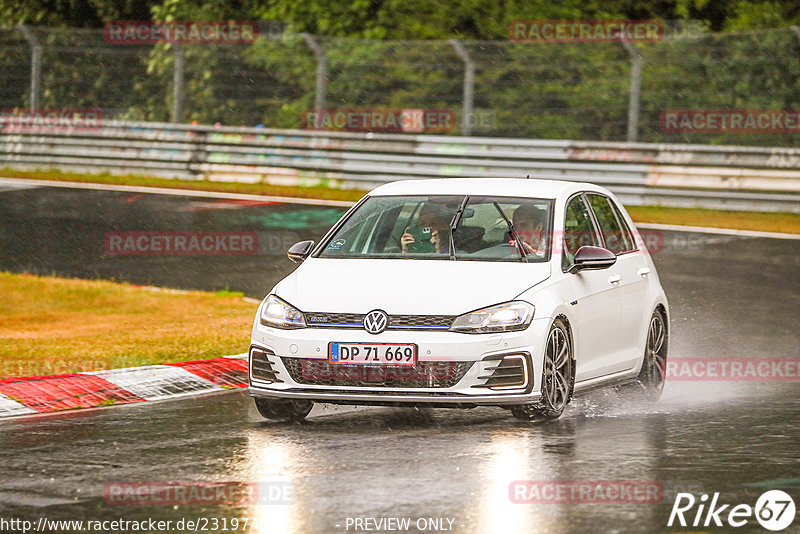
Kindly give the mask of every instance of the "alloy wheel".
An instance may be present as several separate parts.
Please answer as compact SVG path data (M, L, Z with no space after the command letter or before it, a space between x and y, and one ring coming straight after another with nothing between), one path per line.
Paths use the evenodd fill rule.
M561 415L570 399L574 379L573 368L574 363L571 343L567 328L561 319L556 319L548 335L546 343L543 363L541 397L538 403L512 406L511 410L513 415L518 419L531 422L541 422L556 419Z
M644 357L641 370L637 378L638 388L649 400L657 400L661 396L666 379L668 340L668 333L664 317L661 312L656 311L652 316L649 324Z

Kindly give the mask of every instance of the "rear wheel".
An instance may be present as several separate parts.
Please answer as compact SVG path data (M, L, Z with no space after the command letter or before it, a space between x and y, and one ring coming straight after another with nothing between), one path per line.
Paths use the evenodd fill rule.
M297 401L285 399L274 399L254 398L256 406L259 412L264 418L276 421L294 422L303 420L309 413L313 407L313 401Z
M630 389L642 395L648 400L655 401L659 399L662 393L665 382L668 344L668 333L664 316L660 311L656 310L650 320L643 362L640 372L635 382Z
M511 407L512 414L518 419L526 421L548 421L560 417L570 399L574 378L573 368L574 364L572 347L566 324L560 319L556 319L548 335L543 363L541 397L537 403L521 405Z

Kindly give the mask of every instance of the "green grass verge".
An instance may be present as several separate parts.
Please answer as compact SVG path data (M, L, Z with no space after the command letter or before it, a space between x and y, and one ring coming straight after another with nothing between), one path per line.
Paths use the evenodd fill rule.
M713 210L696 208L682 208L639 206L625 206L632 218L638 223L652 223L735 229L796 234L800 234L800 214L788 213L773 213L742 211Z
M11 169L1 169L0 176L8 177L109 184L162 187L197 190L254 194L330 200L356 201L367 192L362 190L343 190L322 186L285 186L260 183L256 184L168 179L137 175L89 174L62 172L57 170L27 171L19 171ZM628 211L636 222L683 225L800 234L800 214L727 211L695 208L680 208L641 206L627 206Z
M155 291L147 288L105 281L90 281L0 272L0 291L3 301L0 311L0 378L57 374L211 358L247 352L250 331L257 304L225 293Z

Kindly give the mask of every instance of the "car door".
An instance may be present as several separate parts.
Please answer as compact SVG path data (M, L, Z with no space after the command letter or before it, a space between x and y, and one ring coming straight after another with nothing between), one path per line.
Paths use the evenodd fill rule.
M621 314L618 332L618 345L614 361L609 361L607 365L609 372L620 371L633 367L641 357L644 317L650 311L644 309L647 305L647 276L649 272L643 254L639 251L619 208L609 196L596 193L587 193L586 196L596 221L605 247L617 255L617 262L611 269L617 280L616 284L621 306Z
M577 322L573 329L576 359L576 382L609 374L609 368L617 358L620 348L618 338L622 311L621 302L612 269L584 270L568 276L571 292L571 302ZM565 221L563 231L562 271L567 272L574 259L574 255L581 246L602 246L602 242L593 217L583 194L578 194L568 200L565 212Z

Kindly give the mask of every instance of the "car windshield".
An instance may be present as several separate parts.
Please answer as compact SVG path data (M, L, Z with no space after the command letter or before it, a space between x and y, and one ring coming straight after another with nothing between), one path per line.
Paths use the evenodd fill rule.
M324 243L317 256L328 258L377 258L541 262L549 260L552 229L552 199L482 196L376 196L365 199L338 227Z

